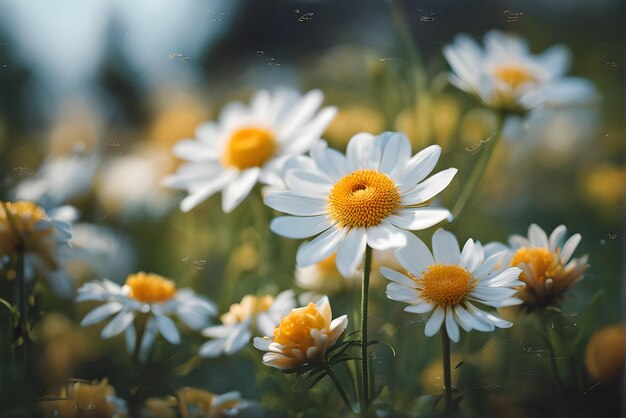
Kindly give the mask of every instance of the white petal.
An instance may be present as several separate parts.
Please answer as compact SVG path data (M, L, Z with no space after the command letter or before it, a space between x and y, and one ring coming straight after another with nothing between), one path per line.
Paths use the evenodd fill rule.
M280 129L280 135L286 137L296 134L296 130L311 119L322 104L324 97L323 93L319 90L312 90L302 97L289 111L285 116L284 121Z
M226 338L218 338L220 339L215 339L208 341L201 345L199 350L199 354L203 357L207 357L212 358L218 357L224 353L224 347L226 343Z
M405 168L398 173L397 184L401 185L404 188L413 186L427 177L433 170L438 160L441 153L441 147L437 145L431 145L418 153L409 160Z
M104 339L110 338L117 335L123 331L134 319L134 312L125 311L121 311L105 326L101 333L101 337Z
M336 181L347 174L351 171L349 165L348 161L344 155L333 149L328 148L324 143L320 143L311 149L310 154L314 161L319 171L323 173L331 179Z
M411 155L411 146L408 139L403 133L398 132L392 134L388 139L383 150L380 167L380 171L387 174L392 178L395 178L397 173L401 171L406 165Z
M445 318L446 330L449 337L453 342L458 342L460 336L459 329L454 317L454 312L452 308L448 307L446 310Z
M230 213L246 198L256 183L260 174L260 170L258 167L254 167L241 172L237 178L225 187L222 196L222 208L225 213Z
M482 246L477 242L474 242L470 237L466 242L461 253L460 265L465 268L471 272L475 270L484 260L484 254L482 250Z
M528 232L528 237L532 245L536 247L548 248L548 238L545 232L542 228L535 224L530 224Z
M418 314L426 313L431 311L434 309L434 305L430 303L426 302L421 302L421 303L405 307L404 310L406 312Z
M414 205L424 203L438 194L448 186L458 171L456 168L449 168L432 176L426 180L418 184L413 188L402 194L402 203L406 206Z
M227 339L225 346L224 345L225 354L231 355L241 350L249 341L251 337L250 330L246 327L238 327Z
M411 230L421 230L429 228L446 219L450 216L450 212L446 209L441 208L423 207L418 208L407 208L399 210L393 215L391 215L386 219L394 225L400 228Z
M557 248L560 243L565 235L567 231L567 228L563 225L559 225L551 234L549 240L549 250L552 252L556 251Z
M516 281L521 271L519 268L513 267L505 270L496 276L479 282L479 286L513 286L509 283Z
M294 170L289 170L285 175L285 182L290 190L295 190L305 195L314 195L322 199L326 199L330 191L332 184L325 178L309 172Z
M283 191L269 194L265 197L264 201L266 205L278 211L293 215L304 216L312 216L326 214L326 202L325 200L313 198L290 191Z
M401 273L386 267L380 267L380 273L386 278L392 281L406 286L415 288L417 286L413 280Z
M95 308L86 315L81 322L80 325L84 327L97 323L114 314L119 312L123 308L122 304L115 302L110 302Z
M484 332L487 332L495 330L493 324L476 317L471 314L460 305L455 306L455 312L459 321L459 323L465 331L469 332L473 329Z
M423 272L430 266L434 264L434 260L428 248L419 238L412 234L406 232L407 244L404 248L395 251L396 257L401 265L412 274L416 277L421 277Z
M145 361L148 357L149 351L156 338L158 334L158 326L154 317L150 317L147 321L140 345L140 350L139 357L141 362Z
M264 351L269 351L269 347L272 342L272 339L268 338L255 337L253 341L253 346L258 349Z
M487 277L492 273L496 272L496 266L502 263L503 255L502 253L496 253L491 256L478 266L475 270L471 272L475 278L479 279L479 280Z
M157 315L156 318L157 324L160 332L166 340L173 344L178 344L180 341L180 335L176 326L172 320L168 317L164 315Z
M198 161L213 160L218 158L217 148L204 142L193 140L184 140L175 144L172 150L174 155L180 158L190 161Z
M562 249L560 253L560 260L563 265L567 264L579 244L581 240L581 234L575 234L567 240Z
M312 121L302 127L301 132L292 140L290 142L283 145L282 153L297 154L307 152L318 142L320 137L337 113L337 107L326 107L319 112Z
M382 153L381 144L374 135L367 133L358 133L351 138L348 144L346 154L352 170L363 169L369 169L378 171Z
M383 221L379 225L372 227L368 227L366 231L367 244L374 249L382 251L394 248L401 248L405 246L407 241L405 233L389 223Z
M236 173L229 171L223 172L213 180L209 181L205 184L204 183L193 190L190 190L190 194L180 203L180 209L184 212L188 212L212 195L216 193L220 190L227 184L235 178Z
M275 233L284 237L298 239L311 237L320 233L332 226L332 223L326 214L308 217L300 216L284 216L273 219L270 224L270 229Z
M418 299L419 299L420 295L417 290L411 287L408 287L404 285L392 282L387 285L386 290L386 294L389 299L401 302L413 302Z
M344 228L331 227L312 240L301 244L296 254L297 266L304 267L317 263L327 258L335 252L340 242L344 238L346 231Z
M460 258L460 250L458 242L455 236L451 233L440 228L433 234L432 241L434 259L436 263L443 264L459 264Z
M445 314L445 308L438 306L433 313L427 322L425 326L425 335L429 337L433 336L439 331L444 320Z
M366 240L368 237L365 232L365 228L352 228L346 235L339 245L336 258L336 265L339 272L345 277L349 277L353 275L362 262L366 245Z

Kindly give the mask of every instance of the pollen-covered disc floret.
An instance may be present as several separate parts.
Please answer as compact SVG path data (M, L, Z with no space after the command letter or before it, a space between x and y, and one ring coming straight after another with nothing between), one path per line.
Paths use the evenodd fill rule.
M128 351L133 353L138 345L140 359L145 360L154 341L159 334L172 344L179 344L181 334L172 318L176 318L193 330L199 330L207 326L210 317L216 315L217 310L213 302L195 294L192 290L187 288L177 289L175 283L167 278L156 274L140 272L128 276L123 286L106 279L88 282L78 289L77 302L88 301L104 302L86 315L81 322L81 326L89 326L113 317L102 330L101 337L107 339L124 332ZM141 341L137 341L134 322L139 315L145 319Z
M204 357L217 357L221 355L231 355L237 352L247 345L253 335L271 335L275 326L279 324L281 318L295 307L295 296L293 290L286 290L275 296L269 295L245 295L239 303L232 304L227 312L221 315L221 324L208 327L203 330L203 335L211 339L200 347L200 355Z
M506 328L513 324L483 310L487 307L496 308L518 304L522 301L514 297L518 287L523 287L524 283L517 279L521 270L515 267L501 268L502 254L498 253L486 258L481 243L468 239L461 252L456 236L440 228L434 234L432 240L432 254L425 244L415 236L411 236L407 246L396 251L397 258L403 268L408 271L408 276L404 274L388 268L381 268L382 275L392 282L387 285L387 298L409 304L404 311L419 314L433 312L425 325L425 335L431 336L438 332L445 321L445 331L453 341L458 341L460 336L459 327L468 332L473 329L481 331L493 331L495 327Z
M140 272L135 274L131 274L126 280L125 284L129 289L128 296L141 302L149 303L164 302L171 299L176 294L176 286L172 281L159 275Z
M540 105L567 105L592 101L596 96L594 87L588 80L575 77L564 77L570 65L570 54L568 49L560 45L555 45L539 55L532 55L526 40L494 30L487 33L484 37L484 47L480 46L472 39L465 35L458 35L452 44L446 46L443 52L453 72L449 80L459 88L476 96L488 106L516 113L524 113Z
M197 127L195 139L186 139L177 143L173 149L175 155L187 161L175 174L163 179L164 186L185 190L188 194L179 206L183 212L189 211L211 196L222 191L222 209L226 212L231 212L246 198L256 183L260 182L275 187L284 187L280 176L281 168L288 156L304 154L317 142L336 113L336 107L321 107L324 97L322 91L314 90L302 95L298 91L287 89L278 89L270 92L262 90L255 93L248 104L234 102L224 107L216 122L207 122Z
M328 210L330 215L340 226L355 227L369 227L379 225L385 218L394 213L400 208L402 199L398 188L386 174L371 170L357 170L340 179L331 189L328 198Z
M276 233L291 238L314 238L299 247L296 257L298 268L312 266L336 253L335 264L343 277L352 277L361 263L366 246L382 251L403 247L406 243L406 230L423 230L451 217L450 212L444 208L430 206L432 199L449 185L458 170L449 168L428 177L435 167L442 149L434 144L412 156L410 143L403 133L387 132L376 136L365 133L356 134L349 142L345 156L321 142L311 150L310 157L298 156L286 162L284 178L287 190L268 194L264 200L268 206L291 215L274 219L269 227Z
M429 267L417 281L422 288L422 296L425 300L444 307L456 305L460 303L464 300L471 290L475 288L477 283L468 270L458 265L452 265L436 264Z
M528 237L514 235L510 237L508 246L497 243L491 243L486 247L489 252L500 251L502 255L502 264L519 267L522 271L519 278L527 285L519 291L518 297L524 301L527 308L542 307L557 303L565 291L574 284L582 279L584 273L589 266L587 255L577 258L571 258L581 239L580 234L576 234L565 241L567 231L564 225L560 225L548 236L545 231L536 224L531 224L528 230Z
M221 160L224 166L228 166L243 170L254 167L261 167L269 159L273 156L277 145L274 134L268 129L257 127L247 127L234 131L228 140L222 155Z
M254 343L255 347L266 352L263 357L263 362L267 365L281 369L294 369L301 366L318 364L324 360L328 349L332 346L347 327L347 315L332 320L332 311L327 297L323 297L317 304L311 303L304 307L294 309L287 315L281 319L279 325L273 330L272 337L255 338Z

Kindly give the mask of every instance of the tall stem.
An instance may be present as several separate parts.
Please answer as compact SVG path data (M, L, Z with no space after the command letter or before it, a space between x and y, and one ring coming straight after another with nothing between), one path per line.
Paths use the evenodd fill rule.
M452 409L453 401L452 395L451 372L450 340L445 327L440 330L441 337L442 355L443 366L444 372L444 384L446 407L446 413Z
M370 391L369 393L368 350L367 323L368 313L369 285L371 270L372 249L367 245L363 261L362 287L361 300L361 352L362 372L361 376L362 380L362 384L361 413L363 417L367 416L367 410L369 406Z
M339 393L346 407L352 411L352 406L346 393L341 384L329 365L325 362L324 368L332 381L335 387Z
M452 214L455 219L460 214L471 197L475 192L482 178L491 159L494 150L500 137L502 136L502 131L504 123L505 115L500 113L497 120L496 131L486 142L481 141L483 149L480 152L479 159L473 167L470 177L465 186L452 210Z

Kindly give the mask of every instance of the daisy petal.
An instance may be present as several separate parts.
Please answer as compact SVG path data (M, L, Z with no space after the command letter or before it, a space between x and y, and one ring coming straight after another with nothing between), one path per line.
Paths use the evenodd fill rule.
M180 341L180 335L176 326L172 320L168 317L164 315L157 315L156 318L157 325L160 332L166 340L173 344L178 344Z
M119 334L134 320L134 312L130 311L121 311L104 327L101 333L101 337L104 339L110 338Z
M436 334L440 329L445 317L445 308L438 306L433 313L427 322L425 326L425 335L430 337Z
M392 225L383 221L379 225L367 228L366 230L367 244L374 249L382 251L394 248L400 248L406 245L406 239L405 232L398 229Z
M460 336L459 329L454 317L454 312L452 309L446 308L445 320L446 330L449 337L453 342L458 342Z
M332 226L332 223L326 215L320 215L311 217L297 216L284 216L273 219L270 224L270 229L277 234L289 238L299 239L311 237L320 233Z
M447 209L439 208L425 207L423 208L408 208L399 210L395 214L388 217L389 222L400 228L411 230L421 230L429 228L450 217L450 213Z
M226 186L222 195L222 208L225 213L231 213L247 196L256 183L260 174L260 170L257 166L243 171L236 179Z
M83 319L80 324L83 327L85 327L99 322L112 315L117 313L122 310L123 306L122 304L115 302L111 302L100 306L94 309L87 314Z
M582 238L580 234L575 234L567 240L563 247L560 253L560 262L564 265L568 263L570 259L580 242Z
M406 232L407 244L404 248L395 251L396 257L401 265L412 274L416 277L421 277L423 272L430 266L434 264L434 260L427 246L419 238L412 234Z
M362 261L365 250L367 237L364 228L354 228L349 231L339 245L336 258L336 265L339 272L345 277L349 277L353 275Z
M456 168L450 168L437 173L426 180L418 184L412 189L402 194L402 203L406 206L415 205L423 203L431 199L445 189L450 183L458 171Z
M312 240L301 244L297 251L296 258L298 266L303 267L317 263L327 258L336 251L339 244L344 237L346 232L343 228L331 227Z
M440 228L433 234L432 241L434 259L436 263L445 264L458 264L460 260L460 250L458 242L454 234L453 234Z
M293 215L302 216L312 216L326 214L326 204L325 200L313 198L289 191L282 191L269 194L265 197L264 201L266 205L278 211Z
M380 273L386 278L391 281L410 287L415 288L416 284L413 280L403 274L389 268L385 267L380 267Z

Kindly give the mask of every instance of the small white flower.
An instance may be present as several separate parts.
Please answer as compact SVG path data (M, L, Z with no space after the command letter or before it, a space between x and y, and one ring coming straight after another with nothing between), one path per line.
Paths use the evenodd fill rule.
M347 316L343 315L333 320L331 307L328 299L325 295L316 304L310 303L305 307L292 309L290 313L281 319L279 325L273 330L272 337L254 338L254 346L258 349L264 351L263 363L269 366L285 370L294 369L301 366L318 364L324 360L328 350L337 340L345 330L348 323Z
M493 30L484 36L485 47L481 48L474 40L465 35L458 35L452 44L445 47L443 52L454 73L450 78L451 82L459 88L478 97L488 106L515 112L524 112L541 105L564 105L587 102L595 99L595 90L588 80L581 78L564 76L570 65L570 53L566 47L559 45L553 46L540 55L532 55L525 40Z
M504 328L511 327L511 323L481 309L477 306L488 306L496 308L518 304L523 301L513 297L518 292L516 287L525 285L517 279L521 269L513 267L503 271L497 267L502 257L499 253L485 259L482 245L469 238L461 251L457 239L452 233L438 229L432 237L432 254L424 243L412 235L406 247L396 251L398 261L408 271L409 276L387 268L381 268L382 275L393 282L387 285L387 298L409 304L404 311L419 314L433 312L425 327L425 336L434 336L445 322L445 330L452 341L459 341L459 326L468 332L474 329L481 331L493 331L495 327Z
M565 241L567 230L564 225L560 225L548 236L542 228L535 224L530 224L528 231L528 237L513 235L509 238L509 246L498 243L490 243L485 246L486 254L499 253L501 257L500 264L504 266L515 266L520 268L522 272L518 278L527 284L517 295L529 306L541 307L553 304L559 299L568 288L583 279L584 273L589 266L587 255L577 258L571 258L582 238L580 234L575 234Z
M23 251L24 261L24 279L31 284L38 274L42 275L56 294L61 297L71 297L75 286L65 270L65 264L72 255L72 251L69 243L72 236L71 222L77 217L76 210L70 206L65 206L53 209L47 212L39 206L29 201L17 201L15 202L4 202L4 206L0 205L0 259L16 261L18 256L18 252Z
M200 346L200 355L206 357L217 357L224 354L231 355L241 350L250 340L254 332L263 335L269 335L280 320L282 316L289 312L295 305L294 291L288 290L282 292L275 297L269 295L261 296L247 295L242 298L241 302L231 305L229 311L221 316L222 325L211 326L203 330L202 334L212 339Z
M294 90L283 89L272 92L262 90L253 95L249 107L236 101L223 108L217 123L208 122L197 128L196 139L180 141L174 148L174 155L189 161L179 169L177 173L164 179L164 184L169 187L186 190L189 194L180 204L181 211L187 212L215 193L222 191L222 207L225 212L231 212L245 199L257 181L267 184L281 183L276 171L286 156L307 152L318 140L336 113L335 107L328 107L318 110L323 101L322 91L314 90L302 96Z
M206 326L209 318L217 313L215 305L210 301L197 295L190 289L177 289L173 282L159 275L140 272L129 275L123 287L107 279L87 283L80 287L76 298L76 302L91 301L106 302L88 313L81 322L81 326L88 326L102 321L114 315L113 319L103 328L100 336L104 339L110 338L124 331L129 352L135 349L137 343L134 322L138 315L148 315L140 346L140 359L145 361L151 346L159 333L170 343L179 344L180 334L171 317L175 317L194 330L199 330Z
M264 202L274 209L293 215L276 218L269 224L273 232L286 237L298 239L319 235L312 240L302 244L297 253L297 263L299 267L305 267L321 261L336 252L336 264L339 271L345 277L351 276L361 263L367 245L377 250L403 247L406 243L405 230L420 230L428 228L450 217L450 213L446 208L427 207L431 199L448 186L458 170L449 168L427 178L434 168L442 149L436 145L431 146L411 157L411 145L404 134L388 132L377 136L365 133L356 134L348 144L346 156L330 148L322 141L312 149L310 157L301 156L291 159L284 179L289 190L267 194Z

